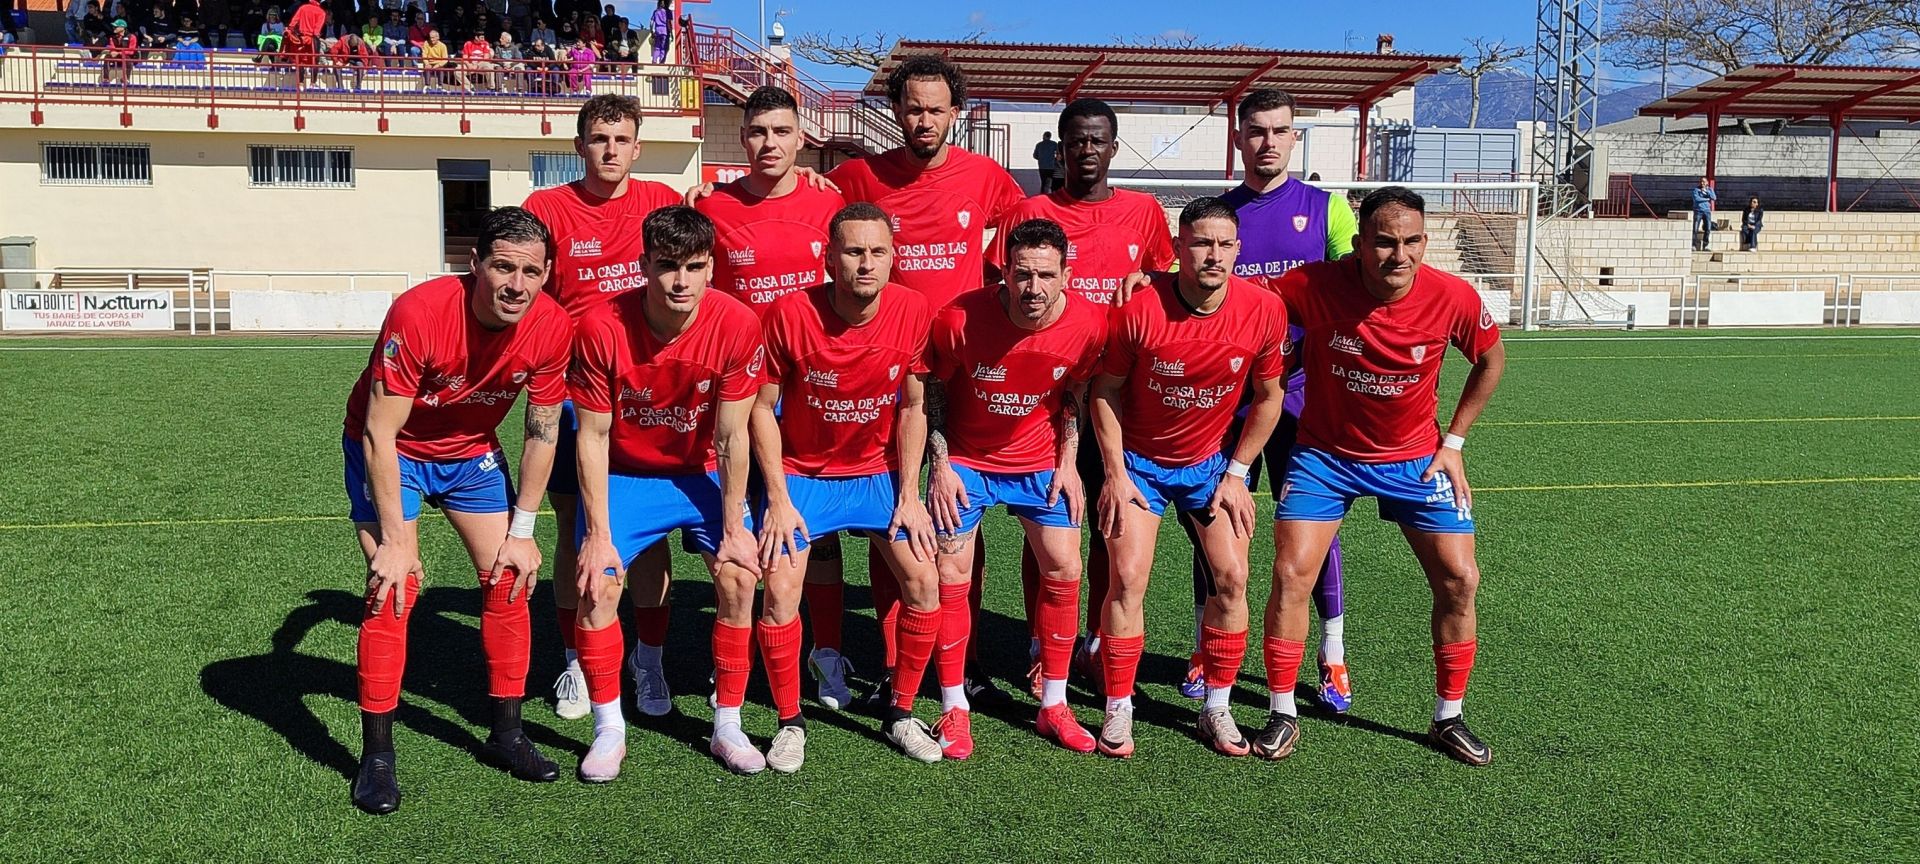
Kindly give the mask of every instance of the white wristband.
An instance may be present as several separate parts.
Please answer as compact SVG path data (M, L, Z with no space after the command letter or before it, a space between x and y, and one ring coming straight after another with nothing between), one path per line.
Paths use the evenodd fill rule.
M1444 435L1441 447L1461 451L1466 439L1462 436L1450 433Z
M1250 464L1230 459L1227 466L1225 474L1244 479L1249 476Z
M514 506L511 510L510 525L508 532L509 537L521 539L530 539L534 536L534 532L537 515L536 511L526 511Z

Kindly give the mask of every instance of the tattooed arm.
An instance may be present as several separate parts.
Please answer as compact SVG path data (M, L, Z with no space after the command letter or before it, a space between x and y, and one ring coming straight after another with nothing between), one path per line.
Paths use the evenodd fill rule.
M560 405L534 405L530 403L525 410L524 427L524 440L520 469L520 484L515 506L528 513L538 509L554 467L562 409Z
M945 435L946 405L945 382L930 376L926 382L924 400L927 428L927 445L929 472L927 499L934 525L945 539L958 532L961 510L969 505L962 482L950 463L948 443Z
M1052 508L1062 497L1066 499L1071 522L1077 526L1083 522L1086 506L1084 486L1077 470L1077 451L1079 446L1081 405L1084 401L1086 386L1082 384L1066 388L1061 397L1056 465L1048 491L1048 506Z

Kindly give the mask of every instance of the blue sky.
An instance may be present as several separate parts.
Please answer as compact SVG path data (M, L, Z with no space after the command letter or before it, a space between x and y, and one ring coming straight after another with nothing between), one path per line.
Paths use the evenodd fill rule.
M778 9L787 11L783 21L789 35L811 31L850 35L880 32L917 38L952 39L983 29L987 41L1100 43L1184 31L1210 41L1302 50L1372 50L1377 33L1394 33L1398 50L1423 53L1460 53L1467 37L1505 38L1510 44L1532 45L1537 4L1531 0L1483 0L1479 2L1277 3L1272 0L1211 0L1203 4L1151 3L1140 0L1038 3L1009 0L963 0L957 3L880 3L839 0L766 0L769 23ZM698 21L731 25L752 37L758 33L758 3L741 0L717 0L687 7ZM809 68L817 76L830 84L863 85L866 75L851 69ZM622 12L639 21L642 4L621 2Z

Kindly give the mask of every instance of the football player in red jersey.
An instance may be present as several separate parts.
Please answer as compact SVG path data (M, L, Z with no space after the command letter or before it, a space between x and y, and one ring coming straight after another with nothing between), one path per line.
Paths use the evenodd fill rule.
M797 105L791 93L769 85L753 92L744 104L740 141L753 166L748 174L697 199L694 205L717 223L714 287L732 294L763 315L782 296L821 283L829 240L828 225L845 204L838 192L802 176L795 163L804 145ZM835 710L852 702L846 679L851 667L841 654L844 584L839 537L832 532L812 537L803 589L813 645L808 661L817 682L819 703Z
M1198 544L1217 586L1203 617L1207 692L1198 723L1199 736L1215 750L1229 756L1245 756L1249 746L1230 713L1229 696L1246 650L1248 612L1245 590L1254 514L1248 483L1249 466L1275 427L1281 410L1286 311L1274 293L1231 274L1238 249L1237 220L1232 208L1215 198L1198 198L1182 209L1177 247L1180 272L1154 275L1149 285L1134 292L1115 317L1101 373L1093 385L1092 411L1108 481L1098 505L1099 527L1108 539L1111 580L1100 653L1105 672L1106 714L1098 746L1102 753L1122 758L1132 755L1133 686L1144 641L1143 602L1160 522L1169 504L1195 517ZM1250 380L1254 393L1243 432L1229 458L1220 445Z
M705 558L715 590L716 616L712 632L716 707L710 751L730 770L750 774L765 768L765 759L741 730L740 709L750 671L754 590L761 576L747 503L749 415L765 369L759 322L745 305L723 293L708 292L714 224L691 207L678 205L653 212L643 224L646 289L622 294L585 317L579 324L568 385L579 412L578 460L581 497L577 578L581 599L577 644L596 726L593 742L579 769L583 780L602 783L616 778L625 755L625 725L619 706L622 639L616 607L631 563L673 529L681 529Z
M1007 231L1008 279L1004 285L963 294L935 317L929 363L939 383L930 387L934 419L929 497L941 535L940 573L942 616L939 669L943 706L941 745L948 758L965 759L973 747L964 669L974 616L968 596L974 581L978 525L987 509L1001 504L1018 517L1037 560L1042 588L1037 617L1042 705L1036 726L1040 734L1075 752L1093 752L1096 743L1066 705L1066 681L1078 615L1081 529L1087 500L1075 465L1085 383L1098 369L1110 309L1066 289L1074 275L1066 260L1070 243L1059 224L1035 218Z
M1362 201L1355 254L1339 261L1309 264L1290 271L1275 285L1301 335L1300 352L1312 396L1301 415L1298 437L1276 504L1274 587L1266 614L1264 652L1270 691L1270 718L1252 745L1259 755L1276 760L1292 753L1300 733L1293 694L1309 628L1308 609L1320 568L1351 504L1358 497L1376 497L1381 518L1399 523L1434 593L1431 621L1437 698L1428 740L1438 749L1469 765L1486 765L1493 754L1463 723L1462 703L1477 651L1475 602L1479 579L1470 493L1462 451L1468 432L1488 403L1504 370L1505 354L1497 324L1469 283L1423 263L1427 240L1423 198L1405 187L1383 187ZM1444 436L1436 420L1441 365L1449 344L1473 364Z
M406 631L422 578L417 521L423 502L441 508L469 552L482 588L481 635L493 705L493 729L483 751L521 780L553 781L559 772L523 734L520 717L530 645L529 597L542 559L532 538L535 516L554 458L572 327L560 305L540 292L552 259L551 236L540 221L521 208L507 207L487 215L468 275L431 280L400 295L387 315L373 353L350 398L344 432L345 488L369 575L357 657L364 752L352 789L353 804L370 813L392 812L400 803L391 730L406 659ZM528 391L521 484L515 492L495 430L523 389Z
M640 151L641 104L631 96L603 94L585 101L577 115L574 146L586 169L578 181L534 192L523 205L547 225L555 239L555 265L545 290L561 303L575 321L618 294L644 285L646 277L641 262L641 223L652 211L677 203L681 196L662 183L630 178L631 168ZM637 706L642 713L658 717L672 709L660 660L668 619L665 598L669 549L663 545L649 550L630 570L638 630L634 660ZM576 551L571 532L578 506L574 443L577 421L571 400L563 406L557 467L549 482L548 495L561 528L555 547L555 573L572 574ZM566 667L555 685L556 714L565 719L585 718L590 708L574 642L578 600L570 577L553 580L558 629L566 652Z
M910 713L941 622L932 521L920 494L920 464L926 447L927 423L923 405L930 310L921 294L888 281L894 247L887 215L872 204L848 205L832 219L829 259L836 273L833 282L782 297L764 316L769 379L762 387L753 418L754 445L767 493L761 538L766 590L758 636L781 726L766 754L769 766L789 774L801 767L806 733L800 718L798 604L815 537L845 530L864 532L887 564L873 579L896 579L907 602L899 620L899 661L882 727L887 738L909 756L925 763L942 758L927 726Z
M1067 264L1073 275L1068 289L1104 307L1124 302L1133 286L1144 281L1143 272L1167 270L1174 257L1165 211L1157 199L1144 193L1110 187L1109 167L1118 150L1118 119L1109 105L1097 99L1081 98L1066 105L1058 119L1061 158L1066 174L1063 188L1029 198L1008 212L988 254L989 262L999 266L1005 262L1005 238L1010 227L1032 218L1045 218L1063 227L1070 245ZM1078 667L1092 678L1098 690L1098 635L1106 594L1107 554L1103 536L1094 531L1090 539L1086 570L1089 587L1085 638L1076 657ZM1036 622L1041 578L1031 549L1025 549L1022 560L1022 583L1031 633L1029 678L1034 697L1041 699L1043 688L1039 657L1042 645ZM1098 448L1092 437L1092 423L1083 423L1078 469L1089 500L1096 500L1105 483Z
M923 293L936 311L964 292L981 287L986 277L984 232L1022 200L1023 192L1008 172L991 159L948 144L949 132L966 105L966 81L961 71L942 57L923 55L906 58L888 77L889 102L905 143L894 150L842 163L826 175L849 201L874 203L892 216L896 247L894 281ZM880 617L887 668L894 666L894 622L899 604L887 580L874 580L876 613ZM985 675L975 675L969 686L990 688L980 694L991 701L1005 701L1004 693L991 688ZM872 693L875 711L891 689L883 684ZM976 544L977 570L984 564L984 544ZM870 553L869 569L878 573L882 563ZM978 610L978 585L972 602Z

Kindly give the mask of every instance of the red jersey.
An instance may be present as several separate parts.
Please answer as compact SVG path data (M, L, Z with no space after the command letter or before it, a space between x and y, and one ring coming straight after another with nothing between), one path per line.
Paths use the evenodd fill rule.
M347 407L344 432L350 440L362 441L372 380L380 380L389 394L413 399L413 407L396 440L399 454L424 461L463 461L499 449L496 430L524 388L532 405L559 405L566 397L566 370L573 327L563 310L550 297L536 296L522 320L498 332L481 327L469 308L472 276L445 276L421 284L397 296L387 314L367 366L353 388Z
M612 294L644 286L642 221L656 209L681 203L682 196L660 182L629 179L626 194L614 199L597 199L586 192L581 181L533 192L522 205L547 225L555 244L553 269L546 288L576 321Z
M783 295L823 283L829 223L845 202L838 193L801 184L788 194L777 198L755 198L739 180L716 188L713 194L696 202L696 208L716 224L713 285L737 297L763 317L771 305Z
M1174 274L1157 273L1118 311L1107 347L1103 372L1125 379L1122 413L1124 448L1168 467L1195 465L1220 451L1226 432L1239 405L1245 382L1278 378L1283 372L1287 312L1275 293L1239 277L1230 277L1222 305L1206 315L1195 314L1179 295Z
M1097 372L1108 329L1107 309L1068 292L1065 311L1054 322L1038 330L1021 329L1008 317L997 288L970 291L936 314L928 350L931 373L946 384L945 430L952 461L977 470L998 473L1026 473L1056 468L1059 441L1057 426L1063 393Z
M1069 288L1100 305L1110 306L1125 277L1135 272L1164 271L1173 264L1174 252L1165 212L1154 196L1130 190L1114 190L1111 198L1097 203L1075 200L1063 190L1028 198L1004 215L986 259L1004 270L1007 266L1006 237L1013 227L1029 219L1044 218L1062 226L1070 242L1066 261L1073 274Z
M827 174L849 201L875 203L892 217L896 248L892 277L896 282L924 293L935 310L941 308L961 293L983 285L984 231L1022 200L1022 191L1006 170L988 158L949 146L945 161L938 167L920 171L909 163L911 157L904 148L844 163Z
M614 415L610 441L610 470L632 474L687 474L714 470L717 464L713 441L718 404L752 397L762 382L764 355L758 319L740 301L711 290L701 301L690 328L666 344L654 337L643 315L644 292L627 292L591 311L579 323L569 384L572 398L580 409Z
M1428 265L1418 269L1409 294L1388 304L1375 299L1363 286L1357 257L1310 264L1292 270L1275 284L1295 325L1302 329L1301 358L1311 394L1300 419L1299 442L1355 461L1374 463L1404 461L1434 455L1442 436L1437 421L1437 389L1445 348L1451 343L1473 363L1500 340L1500 329L1474 289L1466 281Z
M877 316L862 325L850 325L830 306L831 285L819 286L783 297L764 316L768 379L782 387L781 425L784 469L789 473L825 477L864 476L888 471L898 466L894 430L904 376L926 373L925 355L932 312L921 295L902 286L890 284L882 288Z

